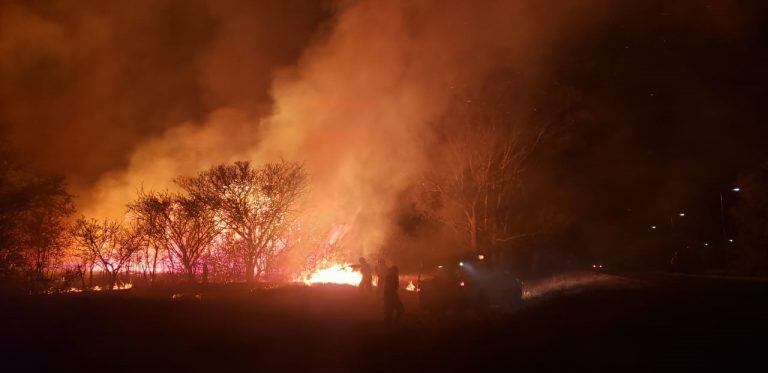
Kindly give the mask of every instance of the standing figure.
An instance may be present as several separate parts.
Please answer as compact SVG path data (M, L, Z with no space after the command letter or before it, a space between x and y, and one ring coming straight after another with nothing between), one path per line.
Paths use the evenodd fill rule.
M377 277L377 291L380 295L383 292L385 279L387 275L389 270L383 258L379 258L377 264L375 268L375 273Z
M359 284L359 288L363 291L368 292L372 290L372 271L371 267L363 257L359 257L359 265L355 266L357 270L359 270L362 276Z
M399 271L398 267L394 266L389 269L389 271L384 280L383 287L383 299L386 325L391 325L393 320L393 312L394 314L394 323L399 324L401 317L404 312L404 307L398 293L399 285Z

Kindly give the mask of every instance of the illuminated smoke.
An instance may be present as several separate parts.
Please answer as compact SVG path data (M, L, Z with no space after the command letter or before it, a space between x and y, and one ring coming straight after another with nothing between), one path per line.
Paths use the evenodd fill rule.
M93 216L118 214L139 188L151 189L172 187L172 177L191 174L213 164L243 159L259 162L281 159L303 161L311 175L312 189L309 204L323 215L321 221L352 226L354 254L372 254L381 247L390 232L395 199L403 190L416 181L425 167L431 167L424 158L434 127L440 125L440 117L463 92L499 68L515 71L523 89L528 89L547 73L547 67L540 63L542 54L554 43L553 35L569 30L598 13L592 4L560 2L546 7L536 1L500 1L482 2L460 1L360 1L339 3L332 23L305 51L296 66L275 73L271 91L274 102L272 115L260 118L246 105L234 104L215 110L204 123L185 123L143 143L135 150L126 169L113 171L103 176L96 186L82 197L85 213ZM237 72L217 71L216 75Z

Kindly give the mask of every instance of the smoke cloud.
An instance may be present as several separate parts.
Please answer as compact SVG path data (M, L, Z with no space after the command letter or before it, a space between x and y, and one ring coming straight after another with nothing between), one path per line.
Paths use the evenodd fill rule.
M603 6L596 2L484 1L342 1L326 7L296 2L255 5L221 2L168 2L110 6L80 11L66 1L55 10L55 16L21 6L12 6L3 16L23 26L3 38L3 55L39 60L41 56L24 54L23 43L36 44L56 65L46 70L61 87L74 91L75 103L55 102L47 87L43 92L57 109L47 115L61 115L69 125L88 127L72 131L65 127L54 136L88 133L90 138L105 138L103 142L67 139L67 152L77 143L76 156L60 158L76 170L81 163L93 163L84 174L99 175L92 184L87 176L74 184L82 212L89 216L119 216L138 189L173 188L173 177L191 175L214 164L244 159L258 163L280 159L304 162L312 180L311 205L323 213L322 220L352 227L359 233L359 252L368 253L379 248L389 234L397 195L417 181L426 167L441 167L426 160L433 132L447 109L499 68L514 72L520 90L532 90L548 75L547 53L558 43L558 35L568 35L600 16ZM23 106L7 111L17 116L14 124L36 120L34 108ZM18 73L19 61L3 60L4 76ZM161 63L130 59L141 54L164 56ZM67 76L74 73L86 76L73 86L67 85ZM133 40L125 35L139 28L144 36ZM99 127L112 120L123 125L103 130ZM13 92L3 91L4 100L13 98ZM39 136L25 141L40 142Z
M235 107L252 115L265 116L271 108L269 92L273 69L294 63L329 11L321 2L310 0L270 1L142 0L126 2L86 2L67 0L37 1L7 1L0 2L0 135L26 162L47 171L67 176L73 192L82 199L82 206L91 206L91 186L105 174L125 169L143 142L152 143L176 126L200 125L222 108Z
M440 126L440 117L465 91L499 68L516 71L521 89L530 89L548 70L541 57L556 41L553 36L583 22L595 7L561 3L556 6L540 6L536 2L514 1L474 3L466 2L362 1L338 5L327 30L306 48L297 64L276 73L270 88L274 105L271 115L260 118L257 113L238 103L213 111L205 121L186 123L141 143L134 152L126 169L108 173L99 180L84 207L88 215L118 214L138 188L173 188L171 181L177 175L189 175L216 163L247 159L257 163L281 159L303 162L312 178L311 206L322 212L322 220L352 227L358 234L355 243L362 254L378 250L390 232L397 195L418 180L425 167L440 167L424 160L434 126ZM213 61L222 86L237 89L237 75L221 78L227 64L243 61L221 61L215 47L206 58Z
M525 193L519 215L525 222L545 204L566 212L576 235L583 234L590 246L623 256L615 247L626 240L626 232L681 208L720 224L720 204L709 204L714 188L732 183L738 173L758 165L765 157L764 60L766 5L727 0L638 2L499 0L480 1L224 0L138 0L129 2L35 1L7 0L0 3L0 138L23 162L66 177L82 213L93 217L120 216L138 189L174 188L172 179L218 163L246 159L258 163L281 158L303 162L312 176L311 204L321 225L334 224L360 252L373 252L388 239L409 188L420 181L423 171L443 168L437 136L488 111L517 127L557 112L557 92L573 92L586 119L538 149L525 176ZM455 117L469 110L468 120ZM607 243L602 238L614 236L617 242ZM477 96L491 98L481 105Z

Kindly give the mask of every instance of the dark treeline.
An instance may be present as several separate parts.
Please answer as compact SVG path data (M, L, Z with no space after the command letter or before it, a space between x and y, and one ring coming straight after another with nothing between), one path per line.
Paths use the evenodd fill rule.
M53 273L61 268L60 260L70 243L67 231L67 222L74 209L71 196L67 193L63 179L44 175L28 170L15 161L9 154L4 152L0 156L0 279L2 288L29 287L31 291L46 285Z

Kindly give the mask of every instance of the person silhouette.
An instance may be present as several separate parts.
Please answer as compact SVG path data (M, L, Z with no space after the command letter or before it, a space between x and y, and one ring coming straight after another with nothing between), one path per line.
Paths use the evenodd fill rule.
M372 271L371 267L363 257L359 257L359 263L356 267L362 276L359 284L359 288L363 291L368 292L372 290Z
M385 279L388 273L389 269L386 265L384 258L379 258L377 264L375 268L375 272L377 279L377 292L381 294L383 292Z
M386 325L391 325L393 320L395 324L399 324L401 317L405 310L398 293L399 287L399 270L397 266L392 266L389 270L384 280L383 289L383 297L385 320ZM394 320L393 319L393 313L394 315Z

